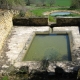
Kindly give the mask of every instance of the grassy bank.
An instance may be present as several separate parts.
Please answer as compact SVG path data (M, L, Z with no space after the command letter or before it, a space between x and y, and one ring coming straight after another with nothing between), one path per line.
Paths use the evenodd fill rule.
M49 11L57 9L53 7L47 7L43 8L45 7L41 8L43 7L37 9L31 10L32 14L39 17L43 16L43 13Z

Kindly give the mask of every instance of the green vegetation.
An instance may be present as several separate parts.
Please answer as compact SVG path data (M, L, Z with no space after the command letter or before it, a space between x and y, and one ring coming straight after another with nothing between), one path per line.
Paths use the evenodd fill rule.
M80 0L70 0L72 1L71 6L70 8L73 9L79 9L80 7Z
M12 5L18 4L23 5L24 1L25 0L6 0L6 2L9 6L9 4Z
M8 80L8 76L5 76L1 79L4 80Z
M46 6L51 6L49 7L54 6L60 6L58 7L64 6L64 7L68 6L68 8L71 4L71 0L33 0L35 1L31 0L0 0L0 8L12 9L13 7L21 5L26 5L31 6L33 4L39 6L43 6L41 7Z
M5 9L11 9L15 8L15 5L17 9L17 6L23 5L27 5L32 7L34 6L30 6L33 4L38 7L40 6L45 7L43 6L47 7L51 6L49 7L70 7L72 9L77 9L78 8L79 10L80 6L80 0L0 0L0 8Z
M0 0L0 8L5 9L11 9L15 6L24 5L25 3L25 1L23 0Z
M49 11L57 9L53 7L46 7L44 8L40 8L32 10L30 11L34 14L33 15L40 17L43 16L43 13Z
M71 13L69 16L75 17L80 16L80 14L75 13Z
M38 5L43 4L41 5L45 4L46 7L46 5L51 6L70 6L71 4L71 0L34 0L34 3L33 0L26 0L31 2L28 3L31 3L40 4Z
M56 22L56 18L54 17L49 15L49 17L48 18L50 22Z
M55 0L55 6L64 6L64 7L72 5L71 4L71 0Z
M71 0L53 0L53 2L52 2L53 4L51 4L51 6L50 6L50 4L52 0L41 0L41 3L46 5L45 6L41 6L40 5L39 6L37 5L38 8L34 8L34 9L30 10L33 15L37 17L43 17L43 14L45 12L53 11L53 10L62 10L63 9L63 10L67 10L70 6L71 5ZM49 16L49 19L50 21L55 21L55 19L52 16ZM40 0L36 0L36 1L38 1L38 3L40 3ZM37 4L37 2L35 2ZM44 1L46 1L44 2ZM34 0L35 1L35 0ZM51 7L52 6L52 7Z
M54 11L54 10L68 10L69 8L71 8L71 5L72 7L74 6L72 3L73 3L75 2L78 3L78 0L76 1L76 0L35 0L33 1L33 0L23 0L23 1L26 1L24 3L26 3L26 5L28 5L28 6L26 6L26 10L25 9L20 10L20 14L17 17L27 17L27 18L30 18L30 17L48 17L50 22L55 22L56 20L55 20L55 17L53 17L49 15L49 16L45 16L43 15L44 12L50 12L50 11ZM76 14L65 15L65 16L71 16L74 17L74 16L80 16L80 15ZM22 0L20 0L20 2L17 2L18 4L20 4L20 2L22 2ZM15 0L13 0L10 2L15 1L16 2ZM10 0L9 0L10 1ZM19 0L18 0L19 1ZM73 6L72 5L73 5ZM79 5L78 6L79 6ZM24 11L25 10L25 11Z
M19 14L20 17L24 17L25 16L25 12L24 12L21 10Z

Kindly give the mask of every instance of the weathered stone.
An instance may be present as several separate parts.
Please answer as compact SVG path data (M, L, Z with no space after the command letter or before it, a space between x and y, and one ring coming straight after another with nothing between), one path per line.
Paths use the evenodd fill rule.
M8 68L10 66L4 65L3 64L2 68Z
M13 19L13 25L18 26L48 26L48 18L28 18L30 19L22 18L16 18L18 19Z
M12 19L13 15L8 11L4 12L4 15L2 15L0 13L0 51L6 38L11 30L12 26L13 26L12 21Z
M60 17L56 19L56 22L58 26L76 26L80 25L79 22L80 24L80 18L67 17Z

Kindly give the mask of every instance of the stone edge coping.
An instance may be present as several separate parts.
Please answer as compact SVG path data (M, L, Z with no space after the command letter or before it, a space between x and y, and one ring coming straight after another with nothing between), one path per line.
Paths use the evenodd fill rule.
M53 62L51 62L49 61L50 64L49 64L49 68L48 71L52 71L52 72L55 72L55 70L54 70L56 68L56 66L58 66L60 67L63 66L63 64L68 66L62 67L64 69L64 71L69 72L69 71L73 71L73 70L75 66L78 66L77 62L76 61L53 61ZM35 62L35 61L21 61L22 60L22 55L19 55L19 58L15 61L14 65L15 67L20 67L20 66L29 66L31 72L31 69L34 69L35 68L37 69L37 67L39 68L40 67L40 64L39 63L42 63L40 61L38 62L38 61ZM70 39L70 47L71 47L71 53L73 49L72 49L73 43L72 42L73 42L72 35L71 31L54 31L53 33L59 33L59 34L63 34L66 33L69 34L69 39ZM31 41L29 41L29 47L32 40L33 40L33 38L35 36L35 33L32 34L32 36L29 37L31 38ZM25 50L24 49L22 53L24 56L26 51L26 47ZM50 67L52 63L54 65L54 62L56 66L53 67ZM57 65L57 63L61 64L61 65ZM42 32L42 35L44 32ZM65 69L65 67L68 67ZM38 32L39 34L40 32ZM67 65L68 63L69 65ZM54 68L54 69L51 69ZM79 61L78 62L79 63ZM36 32L37 33L37 32ZM38 63L38 64L37 64ZM37 65L36 64L37 64ZM39 65L39 66L38 66Z

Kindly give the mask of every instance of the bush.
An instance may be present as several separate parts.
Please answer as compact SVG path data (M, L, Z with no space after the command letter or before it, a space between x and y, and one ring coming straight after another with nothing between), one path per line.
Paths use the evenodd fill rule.
M73 5L69 7L71 8L69 9L73 10L77 8L75 5Z
M49 15L49 18L48 18L50 22L56 22L56 18L52 16Z
M19 14L20 17L25 17L25 12L21 10Z
M33 15L30 11L29 12L28 10L25 14L25 17L29 18L34 16Z

